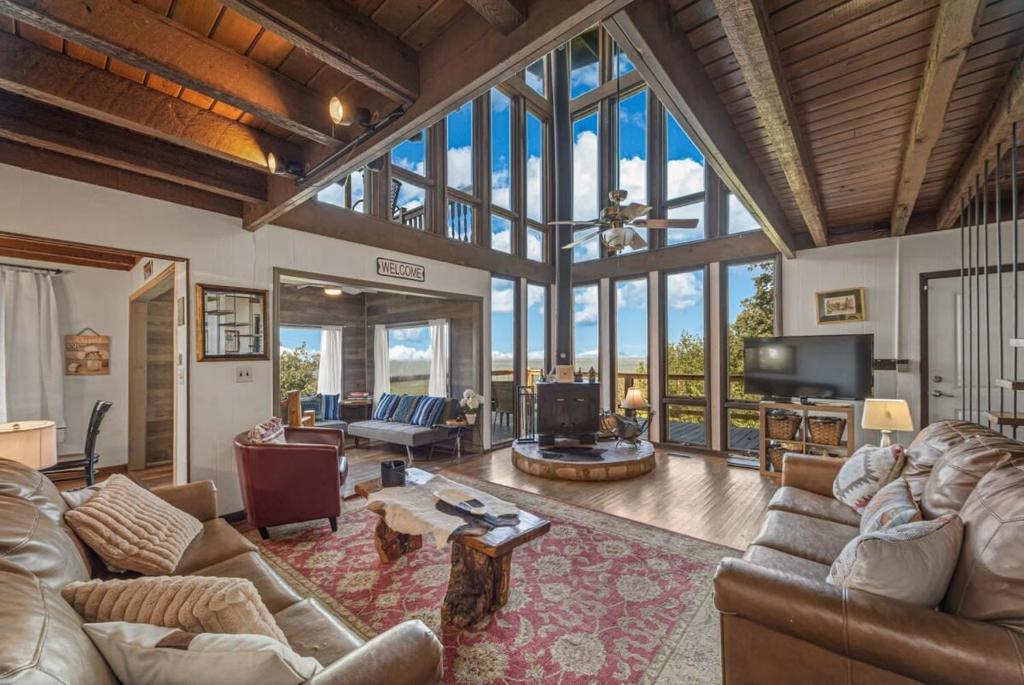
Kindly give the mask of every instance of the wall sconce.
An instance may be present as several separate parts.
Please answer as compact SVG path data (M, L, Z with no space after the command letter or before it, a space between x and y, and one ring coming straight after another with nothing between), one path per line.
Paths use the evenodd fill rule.
M296 162L292 162L275 154L273 151L267 154L267 166L271 174L280 175L290 175L298 177L303 175L303 169L302 165Z
M365 127L369 125L371 116L369 111L365 108L354 107L345 103L337 96L332 96L329 101L329 114L332 121L335 125L347 126L353 123L357 123Z

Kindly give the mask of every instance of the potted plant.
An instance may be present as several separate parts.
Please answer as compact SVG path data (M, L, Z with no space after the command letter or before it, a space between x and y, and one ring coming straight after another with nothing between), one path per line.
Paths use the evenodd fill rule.
M466 389L460 401L460 405L462 409L468 424L475 424L477 418L477 414L484 401L484 396L471 389Z

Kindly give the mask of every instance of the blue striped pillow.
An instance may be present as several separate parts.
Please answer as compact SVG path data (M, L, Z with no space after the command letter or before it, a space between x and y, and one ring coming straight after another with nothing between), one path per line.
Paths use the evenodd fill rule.
M402 395L398 401L393 413L389 420L395 422L406 423L410 423L415 410L422 396Z
M340 394L322 395L321 416L321 420L326 421L336 421L340 419L339 410Z
M411 423L418 426L431 427L439 423L447 400L443 397L424 397L418 404L412 418Z
M390 393L383 393L381 397L379 398L372 417L373 420L385 421L389 420L398 402L398 396Z

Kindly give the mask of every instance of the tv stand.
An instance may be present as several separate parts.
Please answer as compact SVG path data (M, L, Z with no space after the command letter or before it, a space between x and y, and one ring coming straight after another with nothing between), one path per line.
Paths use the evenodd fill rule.
M760 472L763 477L781 479L782 472L774 469L769 458L768 450L783 448L788 452L808 454L822 454L839 458L848 458L856 448L855 429L855 407L851 404L815 403L803 401L807 398L800 398L800 402L785 402L765 401L759 402L759 450ZM814 443L809 431L807 421L809 416L826 416L835 415L846 419L845 433L839 445L827 445ZM774 409L780 409L795 412L801 416L801 426L792 440L771 439L768 435L767 412Z

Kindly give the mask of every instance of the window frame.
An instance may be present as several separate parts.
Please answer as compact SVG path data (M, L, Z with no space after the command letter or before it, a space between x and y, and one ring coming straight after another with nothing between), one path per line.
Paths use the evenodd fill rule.
M689 445L690 443L675 443L670 440L668 409L669 405L702 407L704 411L704 444L695 447L710 448L712 435L711 426L711 402L712 390L710 342L711 324L711 309L708 298L711 269L709 263L699 267L659 271L660 310L659 315L661 381L661 428L662 442ZM699 271L703 274L702 287L704 342L704 398L690 396L669 394L668 343L668 303L667 288L669 276L682 273L689 273Z
M513 352L511 380L515 389L522 374L521 343L523 336L523 318L520 314L522 309L521 286L521 279L516 277L493 271L490 275L489 291L490 317L488 323L490 347L486 353L491 372L485 381L491 385L494 381L494 312L493 302L494 280L506 281L510 283L513 295L513 306L511 314L513 346ZM514 392L512 425L514 437L520 419L519 402ZM512 438L506 441L496 441L492 430L491 441L491 449L512 444ZM489 396L493 399L493 392L486 392ZM490 419L493 425L494 419L492 415ZM489 386L487 390L492 390L493 386Z
M389 373L390 371L390 354L391 342L390 335L393 330L422 328L426 330L428 338L428 352L430 349L429 343L430 327L429 320L405 322L384 325L388 335L389 361ZM451 328L450 319L448 327L449 343L449 358L451 347L450 342ZM449 371L449 376L446 380L450 392L451 386L451 375ZM390 386L393 381L394 374L392 372L388 380ZM429 371L427 383L429 388ZM450 358L449 360L449 369L450 367Z
M573 318L571 330L573 365L575 369L578 365L577 354L576 324L575 315L576 308L575 301L575 293L578 288L593 287L597 290L597 299L598 319L596 324L597 328L597 364L596 369L598 376L598 382L601 382L601 369L605 352L602 345L601 334L601 319L603 299L601 291L600 280L589 280L591 281L577 282L572 283L572 306Z
M544 346L544 357L542 374L551 368L552 362L551 338L552 334L552 324L551 309L553 284L526 279L525 284L527 295L527 310L528 306L529 287L534 286L544 288L544 330L543 334ZM524 375L529 366L529 331L528 318L524 315L523 336L526 347L526 357L523 364ZM522 377L523 385L528 385L528 378Z
M618 408L617 385L619 371L618 364L619 358L618 285L625 282L645 281L645 324L647 380L647 400L650 405L651 370L650 310L651 288L649 274L645 273L640 275L629 275L609 279L609 296L610 300L609 317L609 325L611 353L611 368L612 382L608 384L610 391L610 408ZM600 310L600 291L599 293L599 312Z

